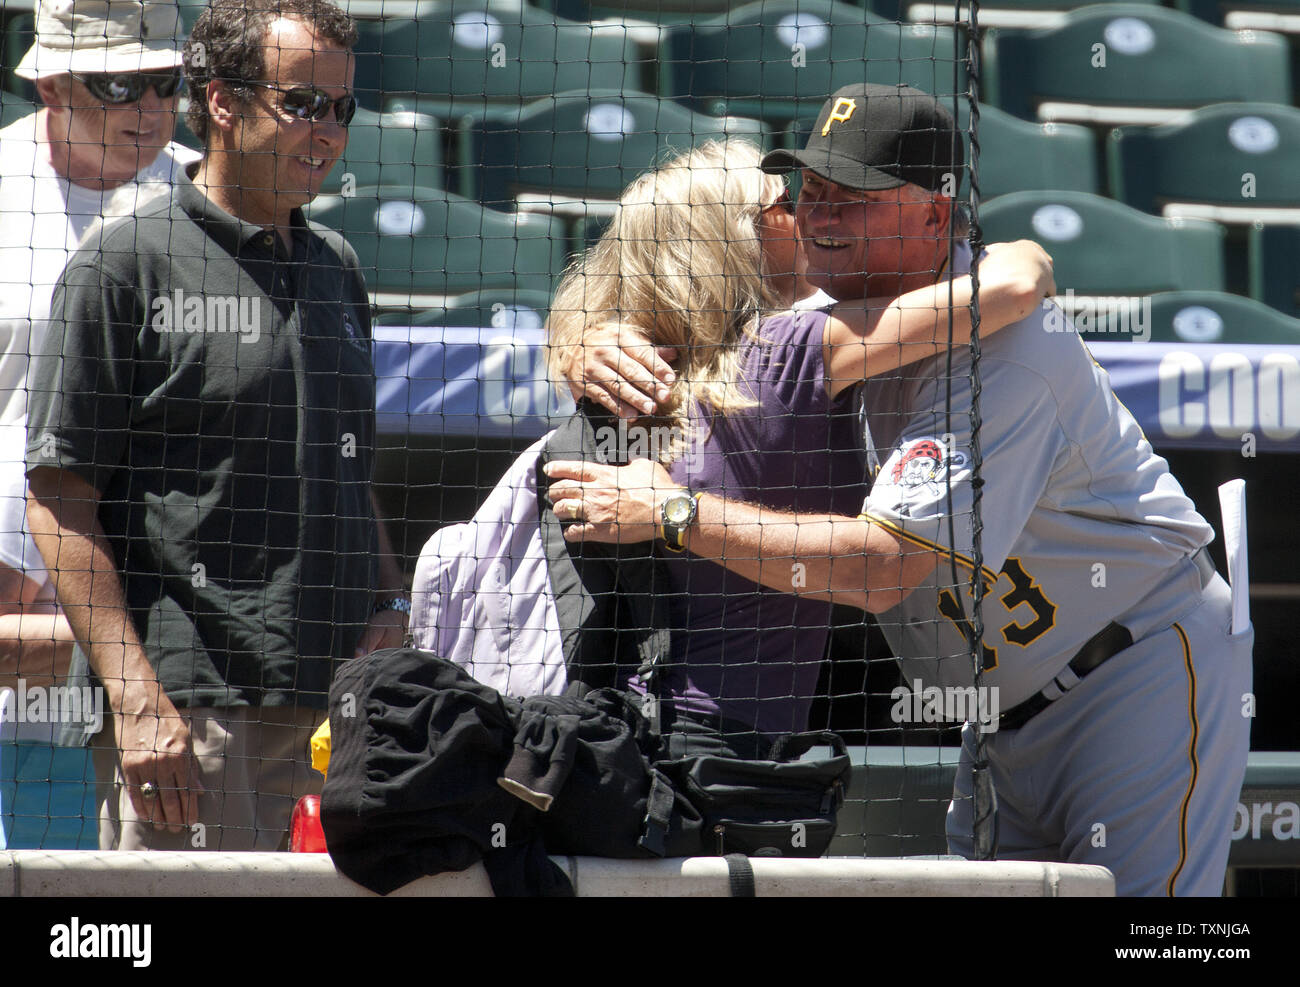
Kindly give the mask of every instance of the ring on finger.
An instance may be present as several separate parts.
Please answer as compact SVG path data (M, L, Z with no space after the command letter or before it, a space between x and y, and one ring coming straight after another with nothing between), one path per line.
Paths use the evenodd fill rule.
M153 781L143 783L140 787L141 796L147 800L158 798L159 791L157 786Z

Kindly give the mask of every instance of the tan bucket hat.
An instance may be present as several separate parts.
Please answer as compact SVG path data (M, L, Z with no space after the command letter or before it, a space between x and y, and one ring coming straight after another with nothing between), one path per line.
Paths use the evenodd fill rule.
M182 64L182 47L185 37L178 4L172 0L41 0L36 19L36 43L30 48L14 71L19 76L29 80L68 73L130 73L165 70Z

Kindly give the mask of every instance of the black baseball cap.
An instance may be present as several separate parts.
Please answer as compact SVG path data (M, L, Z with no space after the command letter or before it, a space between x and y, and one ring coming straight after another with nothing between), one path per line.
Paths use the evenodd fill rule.
M964 163L964 148L951 112L932 96L907 86L856 84L838 89L824 104L804 150L775 150L761 159L764 172L782 174L805 168L833 183L857 190L883 190L911 183L933 191L941 190L949 173L955 176L955 188L959 186Z

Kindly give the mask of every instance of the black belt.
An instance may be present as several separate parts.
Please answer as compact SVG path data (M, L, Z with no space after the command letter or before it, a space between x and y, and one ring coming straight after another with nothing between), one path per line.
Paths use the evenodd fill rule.
M1131 632L1120 624L1111 622L1082 646L1067 665L1079 681L1116 654L1134 644ZM1058 686L1053 695L1049 696L1046 689L1032 696L1002 714L999 719L999 730L1017 730L1067 691ZM1217 573L1207 548L1202 548L1191 558L1197 568L1203 590Z

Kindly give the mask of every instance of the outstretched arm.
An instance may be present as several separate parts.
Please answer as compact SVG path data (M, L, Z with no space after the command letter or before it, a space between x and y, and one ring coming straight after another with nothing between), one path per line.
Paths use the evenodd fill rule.
M836 304L831 310L824 335L827 388L832 397L862 381L948 349L950 323L952 344L968 343L972 324L972 280L968 275L909 292L887 303L879 299ZM1056 292L1051 257L1032 241L1023 240L1012 243L991 245L980 267L980 336L987 336L1028 316L1043 300Z
M967 343L971 328L971 279L969 275L904 294L895 300L875 299L842 302L832 308L824 336L828 388L832 396L865 379L941 352L948 347L950 318L953 344ZM549 322L552 372L567 382L575 399L585 396L625 419L652 413L658 403L666 399L675 376L670 365L676 351L652 346L642 328L628 323L587 323L584 313L553 311ZM980 268L981 336L988 335L1022 319L1055 291L1051 257L1032 241L990 245Z
M706 494L700 497L697 521L686 531L685 546L692 554L709 559L754 582L784 592L853 605L876 613L891 608L908 595L936 567L936 554L909 545L869 520L830 515L797 515ZM567 541L634 542L655 539L661 504L670 493L682 489L661 465L643 459L622 467L555 461L544 466L553 482L548 490L558 518L575 521L564 531Z

